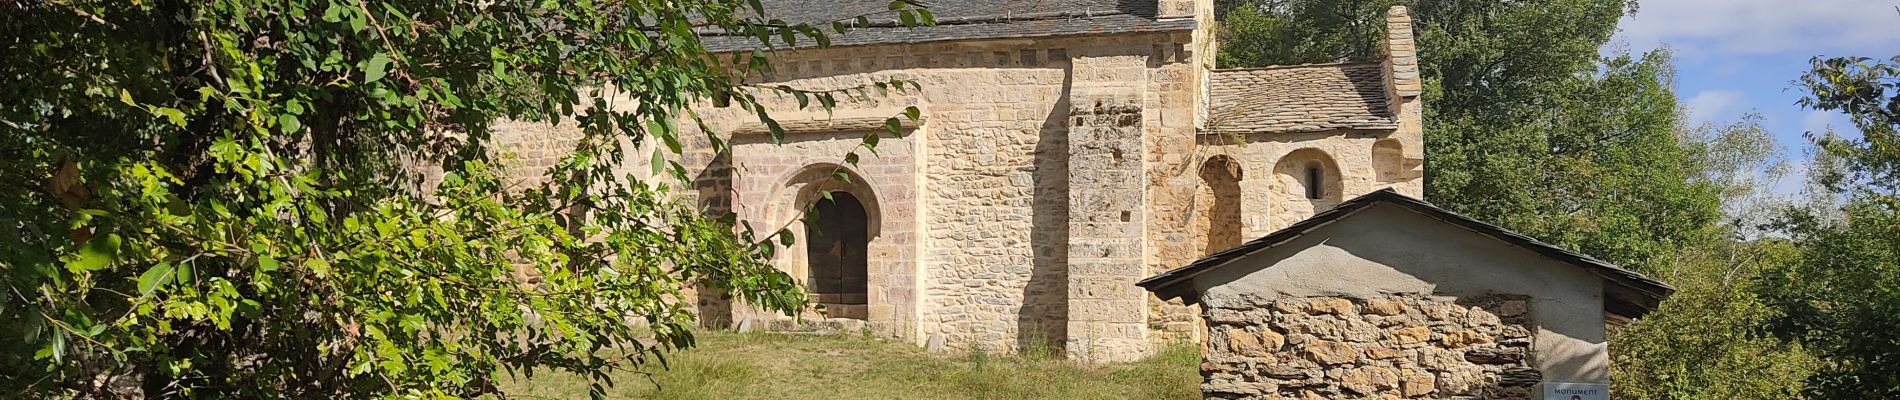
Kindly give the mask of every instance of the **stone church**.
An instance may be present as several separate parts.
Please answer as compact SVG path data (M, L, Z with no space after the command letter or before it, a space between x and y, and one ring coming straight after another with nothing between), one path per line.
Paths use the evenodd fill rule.
M770 54L776 69L765 83L823 90L897 79L916 81L923 90L839 103L835 111L799 110L795 101L767 96L786 134L777 144L757 118L740 110L707 107L700 113L732 150L715 154L703 143L684 154L699 205L709 213L732 213L755 228L789 226L809 208L818 211L815 225L773 262L805 284L816 305L801 322L855 321L875 335L934 348L1003 352L1049 347L1086 361L1132 361L1171 341L1201 339L1196 309L1178 300L1164 301L1134 283L1292 224L1354 197L1388 188L1417 198L1422 192L1421 87L1409 17L1402 7L1388 12L1382 58L1360 62L1237 69L1217 69L1212 0L962 0L931 3L937 25L917 28L872 28L835 36L830 47L785 49ZM765 0L768 15L792 21L822 22L884 11L885 1ZM699 294L702 319L718 324L781 323L712 292ZM842 158L909 105L921 109L921 119L851 165ZM519 126L496 136L530 150L565 139L543 127ZM748 38L706 37L715 51L748 50ZM544 162L555 155L524 151L520 162Z

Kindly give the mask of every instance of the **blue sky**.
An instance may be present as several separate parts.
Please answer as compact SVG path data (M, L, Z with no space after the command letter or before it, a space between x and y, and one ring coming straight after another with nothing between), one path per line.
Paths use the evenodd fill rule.
M1690 112L1692 123L1727 123L1749 112L1761 113L1766 127L1797 162L1808 147L1802 132L1823 130L1830 125L1838 131L1852 131L1843 117L1830 113L1806 110L1795 104L1802 94L1791 83L1808 69L1808 59L1817 55L1835 56L1856 55L1885 59L1900 53L1900 0L1641 0L1637 11L1620 22L1620 31L1605 50L1619 48L1640 52L1666 45L1675 52L1677 93ZM1784 194L1799 187L1798 179L1776 185Z

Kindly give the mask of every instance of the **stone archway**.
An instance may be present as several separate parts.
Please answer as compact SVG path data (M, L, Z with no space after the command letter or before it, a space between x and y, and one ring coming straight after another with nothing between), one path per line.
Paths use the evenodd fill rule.
M1196 201L1199 214L1195 221L1198 235L1202 239L1200 249L1204 255L1237 246L1242 240L1243 230L1241 196L1242 166L1236 161L1227 155L1217 155L1204 161L1199 173L1203 187L1198 191Z
M895 325L893 305L883 293L909 288L893 288L893 266L905 264L888 260L897 250L893 240L883 237L880 201L871 183L855 170L841 165L822 163L809 165L784 178L783 183L769 198L769 222L793 231L795 239L790 247L781 250L774 261L775 265L799 281L806 289L813 306L804 313L810 319L842 319L861 320L874 325Z

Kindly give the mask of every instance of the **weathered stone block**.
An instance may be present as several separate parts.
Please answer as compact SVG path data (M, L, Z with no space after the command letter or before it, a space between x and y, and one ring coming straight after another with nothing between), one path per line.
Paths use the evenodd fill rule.
M1366 349L1366 356L1371 359L1382 360L1397 358L1407 355L1405 350L1398 349L1382 346L1374 346Z
M1399 383L1399 377L1397 373L1389 368L1376 366L1369 366L1349 370L1342 374L1340 381L1340 386L1353 392L1363 395L1377 395L1381 390L1396 388Z
M1357 359L1358 353L1351 344L1341 342L1320 340L1315 340L1304 344L1301 348L1302 357L1323 364L1343 364L1352 362Z
M1403 303L1396 299L1373 299L1367 301L1361 309L1362 313L1387 316L1393 316L1400 315L1403 310Z
M1401 344L1408 344L1425 342L1431 338L1431 331L1429 327L1423 326L1415 326L1413 327L1403 328L1391 331L1391 336L1394 341Z
M1524 356L1525 350L1521 348L1476 347L1465 351L1465 359L1470 362L1482 364L1515 364L1524 361Z
M1229 349L1237 354L1249 357L1272 357L1267 348L1262 346L1259 337L1242 329L1229 329L1226 333Z
M1428 395L1436 390L1436 377L1428 373L1419 373L1408 375L1403 378L1401 390L1401 394L1406 397L1418 397Z
M1346 316L1354 314L1353 304L1350 300L1342 298L1324 298L1311 300L1307 306L1307 311L1314 314L1326 314Z
M1460 348L1476 344L1491 343L1492 339L1491 336L1474 330L1467 329L1446 333L1440 341L1445 347L1452 348Z

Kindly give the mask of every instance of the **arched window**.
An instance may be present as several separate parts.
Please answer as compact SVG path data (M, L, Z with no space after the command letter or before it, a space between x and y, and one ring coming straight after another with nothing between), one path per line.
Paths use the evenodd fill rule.
M1292 151L1277 161L1274 167L1274 192L1271 197L1277 205L1277 211L1271 214L1268 230L1279 229L1333 207L1339 203L1344 194L1343 179L1338 165L1330 155L1319 149L1307 148Z
M1322 169L1317 163L1309 163L1305 171L1305 178L1302 182L1305 188L1305 195L1307 199L1316 200L1323 199L1324 191L1322 183L1324 176Z

